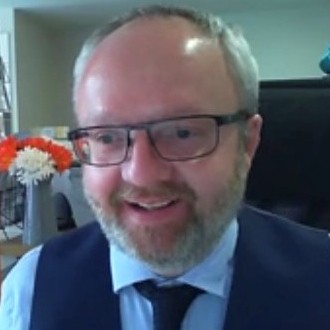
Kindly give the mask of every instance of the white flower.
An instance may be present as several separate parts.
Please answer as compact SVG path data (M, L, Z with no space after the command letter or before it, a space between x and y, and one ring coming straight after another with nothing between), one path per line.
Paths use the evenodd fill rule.
M9 169L10 174L15 174L19 182L23 184L36 184L40 181L48 178L56 172L55 163L50 154L46 152L40 150L36 148L26 147L18 152L15 160Z

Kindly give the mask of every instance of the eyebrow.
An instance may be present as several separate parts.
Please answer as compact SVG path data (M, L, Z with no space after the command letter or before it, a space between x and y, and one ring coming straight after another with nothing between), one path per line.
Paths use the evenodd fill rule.
M169 109L159 110L158 112L158 116L153 118L149 118L149 119L137 122L133 122L129 121L123 122L122 119L113 117L110 113L106 114L108 115L98 114L94 112L90 112L86 117L86 121L89 123L88 126L105 125L103 126L112 125L118 126L125 125L132 125L140 123L145 123L163 120L176 118L176 117L200 115L206 114L219 115L214 111L218 109L210 109L206 113L207 108L203 107L198 108L194 106L189 107L185 107L181 107ZM114 111L120 113L120 110L116 110Z

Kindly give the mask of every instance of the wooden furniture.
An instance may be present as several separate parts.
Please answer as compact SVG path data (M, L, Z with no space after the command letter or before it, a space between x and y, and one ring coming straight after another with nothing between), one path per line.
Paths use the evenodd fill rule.
M28 251L32 248L32 246L28 246L22 243L22 239L21 235L16 237L8 240L0 241L0 288L2 281L3 277L1 269L1 257L3 256L7 256L15 258L19 258Z
M32 248L31 246L26 245L22 243L22 238L23 237L19 236L14 238L0 242L0 255L3 256L8 256L16 258L20 257Z

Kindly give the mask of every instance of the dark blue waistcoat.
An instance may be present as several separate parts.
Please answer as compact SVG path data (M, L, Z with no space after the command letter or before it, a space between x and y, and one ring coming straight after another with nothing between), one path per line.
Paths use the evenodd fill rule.
M238 215L239 233L235 256L234 274L225 323L224 330L330 330L330 240L327 233L306 228L245 206ZM30 330L120 330L119 297L113 293L109 263L109 251L108 244L97 223L93 223L71 233L66 234L47 243L42 250L38 264L32 310Z

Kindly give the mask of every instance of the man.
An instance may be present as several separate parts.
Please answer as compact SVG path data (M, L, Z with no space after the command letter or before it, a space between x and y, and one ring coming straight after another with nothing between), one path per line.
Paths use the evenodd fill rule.
M304 228L279 218L241 205L247 176L259 139L262 120L257 113L258 95L257 66L247 43L239 31L229 28L218 18L183 9L156 6L134 11L98 30L85 44L75 65L74 103L79 128L70 133L77 155L83 164L83 182L86 196L95 213L102 232L96 223L49 242L25 256L8 277L3 287L3 298L0 314L1 329L49 330L54 329L167 329L223 329L228 330L251 329L330 329L329 239L327 234ZM185 294L169 297L184 284L198 288L191 303L183 304ZM181 319L168 311L174 306L178 309L185 304L188 311L181 311ZM166 296L167 301L159 303L160 298ZM158 295L155 301L151 296L154 292Z

